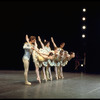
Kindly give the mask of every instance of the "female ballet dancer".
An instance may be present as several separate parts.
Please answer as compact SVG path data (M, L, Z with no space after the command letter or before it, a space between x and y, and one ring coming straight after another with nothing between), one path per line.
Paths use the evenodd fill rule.
M43 61L42 65L43 63L43 67L41 68L43 68L42 72L44 75L44 80L46 80L46 81L50 79L51 80L52 80L51 67L49 66L53 63L49 61L52 61L49 59L44 61ZM43 42L41 40L40 36L38 36L38 39L41 45L44 52L48 54L53 51L51 50L50 46L50 42L45 40L44 45ZM45 71L45 66L46 68L46 74ZM49 76L50 74L50 78ZM52 64L52 66L53 66L53 65Z
M62 79L64 78L63 73L63 67L67 65L68 64L68 60L69 61L73 58L75 57L75 53L73 52L70 53L70 54L66 51L64 51L64 55L63 53L60 63L59 72L59 78L63 78Z
M28 75L29 67L30 55L32 54L33 48L33 44L36 40L36 37L34 36L30 36L29 41L30 42L25 42L23 46L23 48L25 52L25 53L22 59L23 60L24 68L24 74L25 80L25 84L30 85L32 84L28 81ZM27 36L26 34L26 38L27 40Z
M53 62L49 59L49 60L43 62L43 71L45 74L45 66L46 68L46 74L45 79L46 81L50 79L51 80L52 80L51 67L49 66L53 66ZM52 51L50 47L50 42L45 40L43 45L43 41L42 43L40 36L38 36L38 39L41 45L44 50L44 52L51 53L49 52L53 52Z
M55 70L56 78L58 81L58 73L59 75L58 71L59 73L58 69L59 71L58 67L60 67L60 51L63 50L63 49L65 45L65 43L64 42L60 44L60 48L59 46L58 48L54 41L53 37L51 37L51 41L52 41L54 47L58 52L56 55L54 62Z

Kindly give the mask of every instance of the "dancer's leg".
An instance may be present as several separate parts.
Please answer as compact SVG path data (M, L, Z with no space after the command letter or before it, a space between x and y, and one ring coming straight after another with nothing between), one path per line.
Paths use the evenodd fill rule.
M23 59L24 69L24 74L25 80L25 84L30 85L32 84L29 82L28 81L28 77L29 65L29 61L25 59Z
M58 70L58 78L61 78L61 69L59 65Z
M58 79L58 77L57 66L55 66L55 72L57 81Z
M51 68L49 65L49 69L50 79L52 82L52 77Z
M48 65L46 68L46 72L47 80L49 80L50 79L49 74L48 67L49 69Z
M61 66L60 65L61 75L62 80L64 78L63 73L63 67Z
M43 69L41 71L41 79L44 80Z
M39 67L35 65L36 69L37 80L38 80L40 84L41 82L41 81L39 73Z
M45 81L47 81L45 70L45 66L43 66L42 69L43 69L43 73Z

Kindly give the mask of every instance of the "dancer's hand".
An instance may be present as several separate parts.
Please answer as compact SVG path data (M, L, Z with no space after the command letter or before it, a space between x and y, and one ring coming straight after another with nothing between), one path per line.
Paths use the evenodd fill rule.
M46 42L46 39L43 41Z
M40 35L39 37L38 35L38 40L41 41Z
M27 34L26 36L26 40L29 44L29 39Z
M53 41L53 37L51 37L51 41Z

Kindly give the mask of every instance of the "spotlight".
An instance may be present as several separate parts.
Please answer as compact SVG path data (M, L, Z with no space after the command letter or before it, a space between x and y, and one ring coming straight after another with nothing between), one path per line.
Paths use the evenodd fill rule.
M85 34L82 34L82 38L85 38L86 37Z
M84 25L83 24L82 29L86 29L86 26Z
M84 17L82 17L82 20L85 21L87 19Z
M86 12L86 8L83 8L83 12Z

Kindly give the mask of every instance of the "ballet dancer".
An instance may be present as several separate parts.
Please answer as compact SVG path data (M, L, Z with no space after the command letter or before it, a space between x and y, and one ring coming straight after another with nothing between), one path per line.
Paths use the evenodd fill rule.
M58 67L60 67L60 51L63 50L63 49L65 45L65 43L64 42L60 44L60 48L59 46L58 48L54 41L53 37L51 37L51 41L52 41L54 47L58 52L55 57L54 63L55 69L56 78L58 81L58 73L59 75L58 71L59 73L58 69L59 71Z
M42 72L44 75L44 76L43 80L47 80L46 81L50 79L51 81L52 79L51 68L49 64L53 63L49 61L52 61L49 59L44 61L43 61L42 65L43 64L42 68L43 68ZM38 36L38 39L41 45L44 52L44 53L49 54L51 51L52 53L50 46L50 42L45 40L44 45L43 42L41 40L40 36ZM46 68L46 74L45 71L45 66ZM49 77L49 75L50 75L50 76Z
M69 61L73 58L75 57L75 53L73 52L70 53L70 54L66 51L64 51L64 55L63 53L62 58L60 62L61 64L59 68L60 74L59 73L59 78L63 78L62 79L64 78L63 73L63 67L67 65L68 64L68 60Z
M51 80L52 81L52 73L51 73L51 66L53 66L53 61L49 59L49 60L43 62L43 70L45 70L45 68L44 67L46 67L46 78L47 78L46 80ZM52 52L51 48L50 48L50 42L49 41L44 40L44 45L43 42L41 40L40 36L38 36L39 41L44 50L44 52L46 52L49 53ZM44 71L43 72L44 72Z
M28 77L29 65L30 57L34 48L33 47L33 43L35 42L36 38L35 36L30 36L29 41L30 42L25 42L23 46L24 51L25 51L24 55L22 59L24 66L24 74L25 80L25 84L30 85L31 85L31 82L28 81ZM27 36L26 34L26 38L27 40Z

